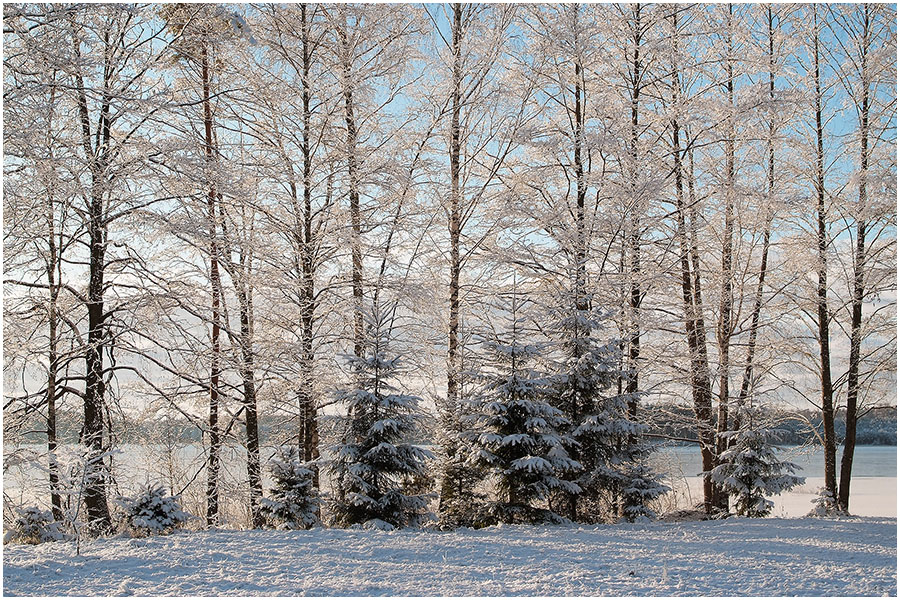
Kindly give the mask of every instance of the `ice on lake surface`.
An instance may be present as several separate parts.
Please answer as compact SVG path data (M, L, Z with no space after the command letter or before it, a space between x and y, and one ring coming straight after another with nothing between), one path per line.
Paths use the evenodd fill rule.
M897 513L897 448L893 446L858 446L855 452L851 490L851 513L862 516L895 517ZM123 445L121 454L116 455L117 481L123 492L148 481L154 481L177 490L180 484L173 485L169 482L186 481L204 465L202 447L190 445L177 450L175 456L167 456L163 448L149 446ZM702 500L702 487L700 454L697 446L669 446L659 446L651 459L654 467L666 475L673 492L666 498L662 507L664 511L692 507ZM775 506L771 515L785 517L802 517L810 511L812 500L818 488L824 485L824 454L817 448L789 446L781 449L780 456L795 463L800 469L798 474L807 478L805 484L773 499ZM8 498L20 503L33 503L34 494L46 495L46 472L25 464L6 469L4 476L4 491ZM244 504L241 498L246 478L242 448L226 447L223 451L225 487L238 510ZM183 497L188 509L201 511L205 479L201 472ZM266 447L261 450L264 462L272 455L274 448ZM31 452L42 454L46 448L34 445L26 447ZM178 477L172 478L171 465L182 472ZM269 485L268 470L264 468L264 485Z
M854 454L853 473L851 484L850 508L851 514L864 516L897 517L897 446L858 446ZM824 486L824 453L818 448L790 446L781 449L779 456L794 463L799 467L798 474L806 478L805 484L774 498L773 517L801 517L809 512L818 489ZM699 449L695 446L666 446L658 449L651 460L656 468L668 474L670 486L674 489L669 499L680 507L694 506L702 500L702 479L699 475L702 470ZM837 458L839 470L842 449L838 448Z
M897 446L857 446L854 453L853 470L853 477L897 477ZM690 477L698 475L702 470L699 448L696 446L660 446L650 460L656 468L671 475ZM800 468L798 475L809 477L824 476L824 453L819 447L785 446L778 453L779 457L794 463ZM842 448L838 446L837 457L838 471L841 458Z

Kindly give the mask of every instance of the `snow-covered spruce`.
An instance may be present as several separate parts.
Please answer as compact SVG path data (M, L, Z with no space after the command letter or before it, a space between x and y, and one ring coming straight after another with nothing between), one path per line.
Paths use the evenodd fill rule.
M631 460L624 465L622 476L623 482L621 492L621 503L622 519L632 522L653 520L657 518L656 512L650 508L652 502L672 489L663 483L663 476L652 469L646 460L650 452L646 443L638 442L632 452Z
M30 506L15 509L16 516L11 526L4 537L4 543L14 543L37 544L47 542L64 540L68 537L60 529L60 523L54 520L51 512L43 510L35 506Z
M741 428L721 434L728 441L728 447L719 457L719 464L711 470L712 480L735 499L735 512L739 515L751 517L762 517L768 515L774 505L766 496L777 495L803 483L805 479L794 474L799 468L796 464L779 460L776 454L779 431L766 421L763 413L759 409L748 406L740 409L737 415Z
M848 516L847 512L841 509L833 493L825 487L820 487L812 501L813 507L810 511L807 516L814 517L833 517Z
M660 475L651 470L646 461L652 449L643 436L646 427L629 418L628 402L637 399L637 394L617 393L615 386L620 378L627 380L627 374L622 372L619 340L600 341L596 333L601 330L605 315L595 310L578 308L570 304L559 318L556 329L563 357L557 368L558 406L572 424L568 432L574 444L569 445L569 453L582 465L575 474L575 481L582 490L578 495L569 494L555 500L569 519L591 522L654 518L655 514L649 507L651 502L669 490L662 484Z
M165 487L149 485L144 487L134 497L119 497L116 502L122 509L126 526L133 534L141 536L166 534L181 526L194 517L181 509L178 496L168 496Z
M367 315L367 340L364 357L347 356L356 387L338 392L337 399L346 406L340 443L333 448L335 457L329 466L333 479L334 500L333 511L334 523L339 526L363 525L368 528L389 529L419 525L428 514L424 483L429 479L425 461L433 456L429 451L407 442L416 429L420 398L402 393L393 383L401 373L401 357L389 354L390 333L388 320L383 311L376 311L374 315Z
M319 500L313 485L314 472L299 457L299 451L295 446L279 448L270 461L270 471L274 482L270 498L262 498L261 503L261 511L277 528L290 530L307 529L319 524Z
M468 461L484 470L495 481L497 500L478 512L476 525L488 525L492 522L527 522L560 520L557 514L534 505L548 499L551 493L577 494L582 490L569 476L581 465L569 456L566 447L573 445L573 440L559 432L570 424L561 411L548 402L551 379L529 366L540 354L540 346L520 343L522 323L518 315L521 301L514 295L510 311L512 324L507 339L495 339L483 343L486 354L484 384L475 400L472 413L467 417L468 429L463 436L472 444Z

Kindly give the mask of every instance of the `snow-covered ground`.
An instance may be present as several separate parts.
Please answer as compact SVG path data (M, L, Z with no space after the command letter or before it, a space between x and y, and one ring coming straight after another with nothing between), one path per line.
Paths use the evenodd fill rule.
M721 595L782 596L805 595L897 596L897 519L878 518L820 519L728 519L724 521L557 527L508 526L450 532L418 531L379 532L356 530L184 532L165 537L138 539L116 538L85 543L79 558L72 543L53 543L34 547L9 545L4 548L3 595L316 595L321 596L422 595Z

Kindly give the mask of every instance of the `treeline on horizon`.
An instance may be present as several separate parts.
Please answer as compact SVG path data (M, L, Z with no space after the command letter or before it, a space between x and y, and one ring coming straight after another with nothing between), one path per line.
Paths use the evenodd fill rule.
M694 410L686 405L664 404L651 404L644 407L644 421L648 426L647 434L654 443L670 445L693 445L697 443ZM778 431L777 444L783 446L818 444L824 433L820 412L810 409L764 407ZM172 440L180 444L202 442L202 437L196 427L187 421L174 416L172 420L161 421L156 418L130 421L130 427L120 434L119 443L126 444L160 443L166 432L172 434ZM873 407L857 424L856 444L861 445L876 445L897 446L897 407ZM77 410L59 410L57 425L59 443L77 443L81 416ZM423 423L421 429L409 437L412 444L437 446L435 426ZM40 423L36 416L29 432L17 443L36 444L47 441L45 433L38 430ZM838 409L835 415L835 431L837 444L843 444L846 425L846 410ZM270 423L271 417L263 415L259 422L261 438L276 440L278 436L269 434L278 427ZM323 437L336 438L337 431L323 432ZM336 429L323 423L323 429Z

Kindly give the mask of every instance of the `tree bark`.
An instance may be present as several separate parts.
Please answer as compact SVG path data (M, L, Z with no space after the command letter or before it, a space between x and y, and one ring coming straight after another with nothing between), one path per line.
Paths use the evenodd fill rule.
M734 92L732 20L732 5L729 3L726 30L727 57L726 62L726 94L728 114L726 121L725 158L725 172L726 176L725 189L724 228L722 247L719 316L717 331L717 339L719 350L718 434L717 441L717 456L725 449L725 439L720 435L728 430L729 418L729 400L730 341L732 329L733 285L734 197L735 191Z
M705 326L702 315L703 307L700 291L699 256L694 229L696 225L696 216L694 210L693 173L693 159L690 160L688 178L691 224L689 231L686 221L683 184L683 152L681 144L681 125L677 116L671 120L672 134L673 167L676 197L677 234L679 238L682 296L685 316L685 328L690 358L690 382L698 436L700 441L702 468L706 474L703 481L704 509L708 514L714 512L714 486L711 478L708 474L714 466L715 431L712 425L712 395L707 355ZM678 106L680 92L677 61L673 58L672 71L672 105ZM677 54L678 14L673 11L672 18L673 57ZM692 158L692 153L688 149L688 156Z
M341 41L342 53L344 114L346 129L346 154L348 174L348 190L351 226L352 284L352 290L354 301L354 354L358 357L362 357L364 352L363 286L362 271L360 195L357 156L357 128L354 113L352 70L352 50L346 30L341 25L337 30Z
M59 364L58 343L58 327L59 323L58 308L59 285L57 283L57 270L61 268L60 251L56 243L55 210L55 201L53 187L51 183L48 187L48 247L49 255L46 267L49 293L48 319L49 337L47 394L47 427L49 482L53 518L60 523L63 519L62 504L59 486L59 468L56 455L57 445L57 426L56 401ZM48 130L48 144L51 162L53 159L53 112L55 105L55 95L56 89L54 72L54 84L50 89L50 112Z
M639 313L642 300L642 292L640 283L641 269L641 251L640 234L641 220L638 190L638 128L641 67L640 48L642 34L641 29L641 3L633 5L632 12L634 21L632 63L631 99L631 114L630 147L632 163L631 167L630 230L630 291L629 304L630 314L629 361L629 373L626 389L628 396L628 412L631 419L636 419L638 402L637 393L639 388L638 375L638 363L640 356L640 343L641 331Z
M106 466L103 458L104 446L104 412L106 384L104 377L104 353L106 345L106 315L104 310L106 233L104 202L107 191L107 167L110 136L110 112L109 79L111 70L108 64L111 52L105 52L104 84L95 135L98 146L93 147L90 117L83 77L80 70L75 71L77 98L83 146L91 177L90 195L87 212L89 241L87 310L88 314L88 333L85 351L85 382L83 409L84 419L80 442L88 448L84 479L85 483L84 498L90 529L97 534L107 531L111 525L106 489ZM73 43L76 57L80 57L80 43L73 31Z
M768 38L769 85L769 97L771 116L769 124L769 136L767 142L767 150L768 158L766 223L763 235L763 243L753 308L747 348L747 357L737 402L737 407L742 407L749 396L752 380L759 324L763 301L764 284L767 271L768 255L770 247L771 229L774 214L775 174L775 151L774 140L776 132L776 124L774 115L775 87L774 24L774 19L771 4L767 8ZM740 429L740 412L734 416L734 430Z
M459 362L460 279L461 267L460 249L461 217L460 161L461 153L461 140L460 123L462 104L462 61L461 50L463 30L462 16L463 5L454 3L451 35L452 69L451 114L449 155L450 167L450 214L449 218L450 264L447 375L447 403L444 418L445 424L451 432L458 430L459 408L459 381L460 377ZM457 475L452 470L443 474L439 509L443 512L448 509L456 499L459 493ZM455 463L459 449L456 439L447 441L445 451L451 464Z
M459 374L457 368L458 358L459 299L460 255L461 211L460 206L460 166L461 144L460 123L462 74L461 70L462 16L463 7L459 4L453 4L452 48L453 58L450 140L450 151L449 155L451 180L450 189L450 218L449 225L450 247L450 277L449 292L450 296L447 369L448 367L448 404L455 407L458 402Z
M205 41L201 43L201 74L203 90L204 132L204 147L208 176L207 204L210 230L209 246L211 291L211 341L208 432L210 445L207 469L207 511L206 518L208 527L217 525L219 517L219 487L220 451L221 443L218 422L219 398L219 382L221 374L221 348L220 344L221 316L220 302L222 295L221 278L219 270L219 249L216 210L217 192L213 170L216 162L213 133L213 120L211 102L211 77L207 45Z
M726 181L725 189L724 228L722 243L719 314L717 329L717 338L719 354L718 375L719 380L716 449L717 460L727 446L727 441L723 434L730 429L729 413L730 409L730 350L733 327L733 276L735 180L735 152L733 46L733 5L729 3L726 25L726 44L727 48L726 69L726 92L728 115L726 119L725 162ZM728 511L728 495L718 488L714 494L716 507L724 511Z
M261 471L256 389L254 367L253 338L253 313L252 288L243 275L238 286L238 296L240 319L241 373L245 418L245 426L247 446L247 463L251 520L254 527L258 528L264 526L264 519L260 509L260 502L262 495ZM244 276L250 271L251 263L242 249L240 269L245 269Z
M587 229L585 221L585 204L587 189L584 160L584 139L585 117L584 111L585 95L582 57L578 39L580 6L575 4L573 16L573 31L575 42L574 70L573 161L576 184L576 199L575 222L576 235L574 253L574 303L578 318L574 333L576 339L584 339L591 335L590 325L584 325L582 320L590 309L587 291L587 266L588 248ZM571 520L577 520L578 494L563 494L562 499L564 515ZM585 410L579 394L573 394L568 417L573 425L580 423ZM583 344L576 344L576 360L581 360L579 349Z
M858 189L856 240L853 267L854 280L851 307L851 324L850 349L847 388L846 429L842 455L838 496L838 506L844 511L849 511L849 499L853 457L855 449L860 385L859 379L862 329L862 308L864 296L864 284L866 261L866 244L867 222L865 216L867 205L867 182L869 155L869 137L870 85L867 61L870 43L870 4L863 4L860 9L863 13L863 29L860 47L860 68L862 91L859 114L860 126L860 171Z
M312 386L315 360L313 342L316 304L315 297L315 243L313 231L312 190L311 112L310 107L311 96L310 81L312 54L309 23L306 4L301 4L302 42L302 74L303 134L302 142L303 164L302 252L301 257L301 377L299 394L302 424L301 429L301 455L304 461L313 461L319 458L318 441L317 408ZM312 466L314 487L319 487L319 469Z
M824 453L825 489L837 500L836 465L836 443L834 425L833 387L831 371L830 339L829 326L830 320L827 297L827 250L828 246L827 221L825 202L824 135L822 100L823 96L821 85L820 68L819 29L817 7L812 5L814 29L813 36L814 86L815 87L814 104L816 127L816 161L814 186L817 200L818 248L817 318L820 355L820 369L822 409L824 436Z

